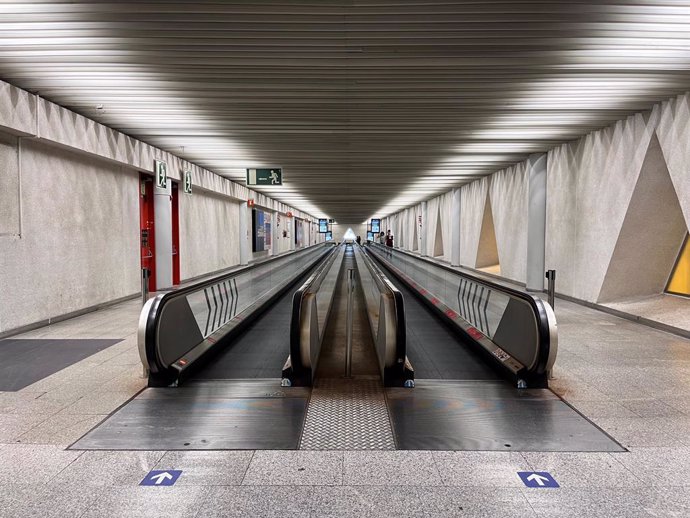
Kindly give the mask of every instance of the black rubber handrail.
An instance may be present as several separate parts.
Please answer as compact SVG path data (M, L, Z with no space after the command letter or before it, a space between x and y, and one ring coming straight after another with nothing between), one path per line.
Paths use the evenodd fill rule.
M383 364L383 381L386 386L413 386L414 381L414 372L407 359L406 348L406 342L407 338L406 329L406 317L403 293L397 288L371 258L368 250L364 246L358 245L361 252L362 252L365 265L371 268L373 276L393 297L396 319L396 344L395 361L394 365L387 367Z
M426 263L443 270L465 278L473 282L487 287L492 290L504 293L512 297L525 301L532 308L537 323L538 345L537 364L531 368L525 367L524 377L536 381L543 386L546 382L547 368L550 352L550 330L547 311L542 300L520 291L458 270L452 267L399 248L392 248L376 243L370 243L383 253L390 252L404 254L418 261ZM471 340L475 339L465 333Z
M270 263L293 256L302 255L318 247L323 247L325 243L319 243L292 253L283 254L260 261L218 276L214 278L205 280L192 285L156 296L153 300L146 317L146 323L144 336L146 357L148 365L150 382L153 378L160 378L156 385L164 384L174 376L170 371L170 366L163 364L160 360L156 347L156 332L163 307L172 300L176 299L218 284Z
M334 247L330 254L325 257L322 264L315 270L293 295L290 326L290 372L284 372L284 377L288 377L293 384L309 385L311 381L310 373L301 360L301 324L303 297L309 293L313 285L327 275L333 263L332 259L338 251L340 247Z

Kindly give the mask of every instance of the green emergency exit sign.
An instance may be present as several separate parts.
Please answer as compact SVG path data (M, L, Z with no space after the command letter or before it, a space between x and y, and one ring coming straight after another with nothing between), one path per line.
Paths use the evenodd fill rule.
M156 177L156 186L160 188L167 188L167 165L164 161L156 160L154 162L154 173Z
M184 171L183 174L183 178L184 180L183 185L184 193L188 194L192 194L192 175L191 171Z
M262 169L247 169L247 185L251 186L254 185L282 185L282 168L264 168Z

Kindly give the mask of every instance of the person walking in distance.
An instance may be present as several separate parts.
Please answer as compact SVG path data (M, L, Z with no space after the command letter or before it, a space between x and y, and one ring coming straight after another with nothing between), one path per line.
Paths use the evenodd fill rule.
M392 235L390 230L388 230L386 235L385 238L385 245L389 247L393 247L393 242L394 236Z

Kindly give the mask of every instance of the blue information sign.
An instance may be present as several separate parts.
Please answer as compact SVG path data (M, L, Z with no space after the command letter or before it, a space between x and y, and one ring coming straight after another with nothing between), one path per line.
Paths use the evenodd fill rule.
M140 483L140 486L173 486L182 473L182 470L151 470Z
M377 234L380 233L380 219L372 219L371 222L371 230L372 232Z
M554 478L547 472L519 472L517 473L525 485L532 488L556 488L560 487Z
M324 233L328 232L328 220L326 219L319 219L319 231L320 233Z

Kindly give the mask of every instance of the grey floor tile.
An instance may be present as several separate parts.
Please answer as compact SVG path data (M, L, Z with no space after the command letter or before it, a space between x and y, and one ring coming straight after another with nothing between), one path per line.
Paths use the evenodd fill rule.
M38 484L47 482L75 461L83 452L65 451L60 447L49 445L38 445L8 444L3 447L0 456L0 485L15 484Z
M0 412L4 413L27 414L44 414L51 415L59 412L67 406L68 402L54 399L49 397L46 392L42 391L21 393L17 392L13 398L0 399Z
M33 413L35 414L0 414L0 442L14 443L15 439L33 428L50 417L50 415Z
M657 424L657 418L640 418L605 418L597 419L596 423L610 435L626 448L637 447L658 447L683 446L683 442L669 434L662 427Z
M193 517L208 496L209 489L200 487L127 487L103 488L100 497L92 504L80 518L185 518Z
M516 472L529 470L529 465L522 455L518 453L498 452L434 452L434 457L438 466L444 485L455 486L500 487L522 487L522 482Z
M0 516L4 517L29 518L59 518L79 516L100 497L100 492L94 488L68 488L39 485L12 485L3 487L0 491Z
M685 415L690 416L690 398L686 397L674 397L665 399L665 403L680 411Z
M686 487L669 485L667 486L655 487L658 497L652 498L648 505L649 511L658 516L666 516L676 518L687 518L690 514L690 490Z
M634 448L626 454L616 454L615 458L628 469L638 478L648 485L661 487L668 486L681 486L690 487L690 448L686 447L676 448Z
M519 488L498 488L488 489L472 487L419 487L417 492L422 503L425 516L431 517L454 517L458 516L477 517L494 517L511 518L534 517L536 514Z
M642 486L643 482L638 478L618 460L624 453L619 454L599 453L531 453L522 453L530 467L530 471L547 471L554 477L561 487L567 488L600 487L628 487L632 488Z
M339 452L303 451L256 451L250 463L242 483L246 485L341 485L343 477L342 472L343 454Z
M602 489L594 487L586 489L531 489L527 488L523 491L532 508L541 516L547 517L598 518L638 518L659 516L654 510L655 504L658 500L658 495L651 490L638 489L634 490L624 488L616 489Z
M690 448L690 416L680 415L681 416L669 417L660 417L655 419L655 423L669 435L675 438L685 446Z
M17 438L16 441L26 444L51 444L60 445L66 447L70 445L105 419L107 415L79 415L55 414L42 422Z
M210 486L235 485L241 484L253 455L253 451L177 451L166 453L155 466L156 470L176 469L184 472L177 482L175 486L187 485Z
M640 417L664 417L683 416L682 412L664 403L664 401L657 399L624 399L619 401L620 404L633 412Z
M613 400L601 401L579 400L571 399L567 402L572 405L575 409L590 419L595 420L599 418L628 418L639 417L633 411L625 407L616 401Z
M432 452L404 451L380 451L376 452L354 451L344 452L344 477L343 484L348 485L389 485L396 486L413 485L442 485L441 479Z
M305 517L310 516L313 488L308 486L294 487L260 486L226 486L213 488L204 500L195 518L225 518L254 516L265 518Z
M86 395L61 410L60 414L82 415L86 414L101 415L105 415L110 414L134 396L135 392L123 391L109 391L107 392L99 392Z
M86 452L69 452L83 454L77 461L71 464L51 482L58 485L105 486L137 486L148 472L152 470L165 452L133 452L111 451L88 451Z
M342 486L338 487L321 487L315 488L311 507L311 518L359 517L393 517L400 518L425 516L425 506L416 493L416 488L391 486L381 487Z

